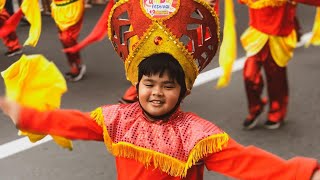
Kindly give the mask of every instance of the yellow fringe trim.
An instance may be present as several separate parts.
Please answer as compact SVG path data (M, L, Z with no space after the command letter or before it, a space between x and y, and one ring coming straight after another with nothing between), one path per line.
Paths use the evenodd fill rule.
M253 9L259 9L267 7L278 7L283 5L287 3L289 1L285 0L258 0L260 1L252 0L242 0L242 2L246 4L248 6Z
M194 165L208 154L221 151L227 144L229 138L226 133L213 135L206 138L197 143L190 153L187 162L184 162L180 160L159 152L145 148L140 147L130 143L124 142L113 143L110 138L106 129L104 127L105 133L104 131L105 142L106 146L110 153L116 157L122 157L126 158L133 159L141 163L147 167L153 164L154 168L158 168L162 171L172 176L177 177L186 177L188 169Z
M91 117L96 121L99 126L103 127L104 141L107 149L110 153L116 157L121 157L133 159L143 164L147 167L152 164L155 168L158 168L162 171L170 175L175 177L179 176L182 177L186 177L188 169L194 165L200 160L209 154L221 151L227 144L229 137L227 133L215 134L203 139L197 143L191 151L186 162L180 160L159 152L145 148L140 147L130 143L124 142L113 143L108 133L107 129L105 125L101 107L100 107L91 112Z
M112 141L108 133L104 120L103 112L102 107L99 107L97 108L93 111L90 113L90 116L99 126L103 128L103 132L104 140L106 147L110 153L111 151L112 153Z
M104 117L102 111L102 107L99 107L97 108L93 111L90 113L90 117L95 120L96 123L101 127L103 127L104 123Z
M208 155L209 154L222 151L223 148L226 147L227 144L229 140L229 137L227 133L224 133L220 134L215 134L208 137L199 141L191 151L188 158L184 172L185 173L183 177L185 177L187 173L187 170L201 159Z

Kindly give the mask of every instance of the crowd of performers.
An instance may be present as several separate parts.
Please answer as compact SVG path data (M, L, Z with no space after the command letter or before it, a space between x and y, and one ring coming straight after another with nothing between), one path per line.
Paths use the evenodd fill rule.
M0 108L7 114L18 129L24 131L30 137L34 135L28 132L57 136L70 140L86 140L103 141L111 154L115 156L118 179L203 179L204 168L238 179L305 179L320 180L319 162L314 158L296 157L286 160L253 146L244 147L216 125L192 113L182 111L180 103L190 92L197 76L210 62L219 48L220 38L219 17L219 2L215 0L173 0L162 6L160 1L121 0L117 2L110 1L93 30L85 39L78 43L77 39L83 22L84 0L53 0L51 6L52 16L58 28L59 36L66 53L70 69L65 75L66 80L77 81L82 79L86 70L79 53L81 49L108 36L125 67L126 77L132 84L121 99L121 103L101 106L89 113L72 110L57 109L61 95L50 94L50 98L41 97L38 103L30 102L30 93L26 99L11 92L23 92L10 77L15 71L13 67L3 72L6 88L12 88L7 98L0 97ZM242 4L247 6L249 11L249 26L240 39L247 56L243 72L243 76L248 102L248 114L243 123L244 129L251 129L256 126L258 117L263 110L265 105L269 105L268 117L264 125L267 129L278 129L286 117L289 89L287 79L286 66L293 55L299 35L296 13L297 4L301 3L318 7L312 37L308 44L320 45L320 0L237 0ZM222 42L219 55L219 62L224 71L217 84L218 88L227 86L231 78L231 68L236 55L236 34L234 28L235 22L232 0L225 0L225 19ZM3 8L4 1L0 1L2 26L0 33L10 52L21 48L15 33L16 24L24 14L33 27L38 27L39 19L39 12L28 12L26 6L36 7L36 0L24 0L19 11L10 18ZM36 59L44 63L42 56L22 56L21 63L33 63ZM261 97L265 82L267 86L268 98ZM36 36L27 40L27 44L36 45ZM196 23L202 26L189 29L188 24ZM158 12L152 7L167 7L171 7ZM55 70L51 71L56 74L47 77L53 77L60 81ZM188 36L189 40L185 43L180 37ZM262 67L265 73L266 82L263 81ZM128 27L126 31L122 31L122 26ZM157 5L150 6L151 1ZM40 97L34 93L35 99ZM37 20L31 20L33 16Z

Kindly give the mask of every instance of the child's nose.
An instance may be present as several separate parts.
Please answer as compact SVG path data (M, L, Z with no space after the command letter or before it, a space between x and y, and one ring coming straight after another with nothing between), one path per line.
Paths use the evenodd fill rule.
M153 90L152 95L157 96L162 96L163 94L162 88L160 87L155 87Z

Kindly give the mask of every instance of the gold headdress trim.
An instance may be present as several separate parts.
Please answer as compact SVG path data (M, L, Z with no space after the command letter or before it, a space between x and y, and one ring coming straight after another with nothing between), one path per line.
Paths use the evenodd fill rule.
M191 89L194 82L198 74L198 68L193 57L190 52L186 49L183 43L179 41L176 36L171 33L170 30L165 27L165 25L160 22L154 21L147 31L144 34L138 42L138 43L132 52L130 52L125 62L125 67L127 79L135 85L138 81L138 66L144 58L156 53L167 53L171 54L174 58L178 60L184 71L186 75L186 79L185 80L187 89ZM156 46L154 41L157 37L161 37L161 42Z
M121 157L133 159L143 164L147 167L152 164L155 168L158 168L162 171L172 176L177 177L186 177L188 169L208 154L218 152L222 150L228 143L229 137L226 133L216 134L210 136L198 142L191 151L186 162L177 159L165 154L152 150L140 147L130 143L124 142L113 143L104 124L104 120L102 112L102 108L98 108L91 113L91 117L101 126L103 127L104 138L105 144L107 148L110 153L117 157Z

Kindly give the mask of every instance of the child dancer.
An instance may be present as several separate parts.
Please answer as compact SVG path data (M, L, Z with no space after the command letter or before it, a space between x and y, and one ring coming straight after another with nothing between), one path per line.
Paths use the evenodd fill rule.
M45 134L59 135L71 139L78 139L104 141L108 150L116 157L116 163L118 179L203 179L204 166L211 171L215 171L239 179L299 179L314 180L320 178L317 160L301 157L296 157L290 160L285 160L253 146L245 147L239 144L225 132L215 125L190 112L183 112L180 108L181 100L189 93L198 74L212 59L217 49L219 28L218 19L214 10L205 1L181 0L168 4L156 4L152 6L146 1L119 1L112 9L109 21L109 36L117 52L124 61L125 65L126 76L137 88L139 102L128 104L107 105L99 107L89 115L75 110L38 111L29 107L22 106L13 101L0 99L0 107L20 129ZM203 29L201 36L202 41L198 43L197 30L189 27L195 21L200 24ZM189 51L180 39L184 35L188 36L195 47ZM133 46L133 50L129 53L128 45L131 37L137 37L138 41ZM202 19L190 18L192 13L201 14ZM120 30L125 24L133 27L127 31ZM128 19L120 18L123 13L128 13ZM209 54L206 58L200 55L204 53ZM151 9L149 8L165 7L165 9Z
M251 129L255 127L257 123L257 118L262 112L268 100L269 108L268 116L264 126L266 129L278 129L283 122L286 116L289 97L288 98L289 91L287 79L287 74L286 65L293 55L293 50L295 49L297 40L295 23L296 5L301 2L306 4L320 6L320 1L314 0L299 0L289 1L269 0L263 1L239 0L239 2L248 6L250 15L250 27L242 34L241 41L243 46L247 53L247 59L244 66L243 75L247 96L249 113L242 125L247 129ZM264 84L261 72L261 68L265 70L268 95L268 99L261 97Z

